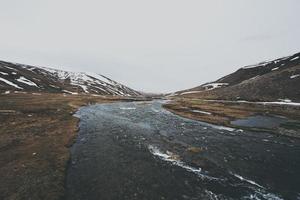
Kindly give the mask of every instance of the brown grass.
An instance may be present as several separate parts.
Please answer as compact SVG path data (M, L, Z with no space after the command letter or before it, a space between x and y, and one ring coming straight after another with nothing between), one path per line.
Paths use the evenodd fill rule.
M165 108L172 112L181 116L189 118L214 124L221 125L229 126L234 127L229 123L233 120L244 118L252 115L259 114L267 114L280 115L299 120L300 118L300 111L298 107L279 105L270 105L250 104L242 103L220 102L215 102L207 101L199 99L179 98L175 98L174 100L164 105ZM198 110L208 112L212 114L210 115L193 112L192 110Z
M78 107L92 103L103 103L123 100L116 97L97 97L85 95L80 96L76 95L48 94L35 95L29 94L11 94L7 95L0 95L0 193L0 199L34 199L53 200L62 198L64 193L64 183L67 163L69 159L69 147L73 142L76 136L78 119L71 115L78 109Z

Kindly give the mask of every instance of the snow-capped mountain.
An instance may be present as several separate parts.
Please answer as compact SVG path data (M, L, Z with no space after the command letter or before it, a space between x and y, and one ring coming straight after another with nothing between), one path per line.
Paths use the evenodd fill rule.
M267 100L290 99L296 101L300 101L300 52L291 56L280 58L275 60L262 62L258 64L246 66L241 68L235 72L221 78L216 81L204 84L194 88L182 91L176 92L175 95L186 96L191 96L203 98L233 99L256 100Z
M38 67L2 61L0 61L0 93L6 92L7 93L12 91L33 92L41 92L64 93L75 94L79 93L92 94L107 95L130 96L136 96L140 95L140 93L102 75L94 73L82 72L72 72L49 68L43 67Z

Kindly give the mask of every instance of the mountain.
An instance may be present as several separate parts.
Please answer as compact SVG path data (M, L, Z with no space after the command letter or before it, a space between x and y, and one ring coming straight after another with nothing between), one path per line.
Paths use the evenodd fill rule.
M219 79L213 82L207 83L191 89L177 92L171 95L178 96L213 99L235 100L240 99L240 100L259 101L273 101L284 100L300 101L300 53L298 53L293 55L270 61L262 62L258 64L242 67L235 72Z
M130 96L139 96L140 93L102 75L93 73L83 72L71 72L49 68L43 67L38 67L2 61L0 61L0 93L13 91L32 92L40 92L61 93L78 94L76 93L89 94L107 95Z

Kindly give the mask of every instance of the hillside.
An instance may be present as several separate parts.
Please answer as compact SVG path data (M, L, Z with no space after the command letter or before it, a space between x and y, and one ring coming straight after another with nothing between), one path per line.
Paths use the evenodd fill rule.
M104 76L99 74L83 72L71 72L54 69L50 68L42 67L38 67L2 61L0 61L0 93L21 92L43 92L58 93L79 94L77 93L86 94L108 95L121 96L136 96L140 95L140 93L123 85Z
M258 64L242 67L235 72L212 82L204 84L194 88L177 92L172 95L179 96L208 99L240 100L259 101L274 101L283 100L290 101L288 100L299 102L300 100L300 92L299 88L300 82L300 53L298 53L293 55L270 61L262 62Z

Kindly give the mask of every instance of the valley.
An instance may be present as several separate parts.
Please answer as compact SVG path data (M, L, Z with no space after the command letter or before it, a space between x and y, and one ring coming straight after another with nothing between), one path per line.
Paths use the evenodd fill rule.
M298 188L299 183L300 101L299 85L300 61L298 54L242 68L218 80L194 88L167 94L153 94L136 91L102 75L86 72L73 72L0 61L0 170L0 199L10 200L21 199L44 200L79 199L196 199L298 199L300 192Z

